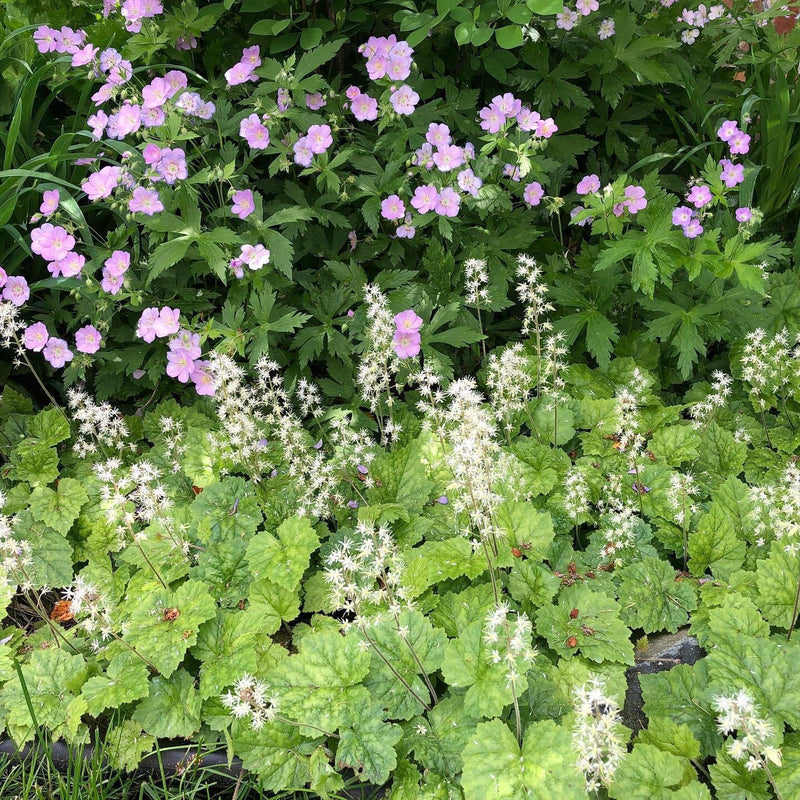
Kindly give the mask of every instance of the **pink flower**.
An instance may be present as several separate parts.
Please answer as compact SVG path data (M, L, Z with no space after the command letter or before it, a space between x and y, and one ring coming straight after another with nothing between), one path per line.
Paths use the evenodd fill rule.
M434 147L443 147L451 144L452 139L449 128L446 124L434 123L430 123L426 135L426 141Z
M108 122L108 116L104 111L100 110L88 117L87 122L92 131L92 135L93 139L98 140L101 138Z
M615 35L615 20L612 18L606 18L600 22L598 29L598 37L601 41L609 39Z
M84 256L74 252L70 252L62 259L48 263L47 267L49 272L55 277L63 276L66 277L77 277L81 272L86 260Z
M735 164L727 159L722 159L720 163L722 169L720 177L728 188L733 188L744 181L744 166L741 164Z
M314 155L307 137L303 136L293 145L294 160L297 165L304 167L308 167L311 165Z
M396 230L396 234L398 238L414 238L416 232L416 228L410 225L406 223L399 225Z
M599 9L599 4L597 0L577 0L576 5L576 9L582 16L586 16Z
M6 270L0 266L0 288L4 287L7 281L8 277Z
M687 201L693 204L698 209L703 207L712 201L712 195L710 189L704 185L695 185L687 195Z
M461 202L461 198L456 191L449 187L445 187L438 195L435 210L438 215L449 217L454 217L458 214Z
M284 88L278 88L276 102L278 109L281 113L285 112L291 104L291 99L289 91Z
M169 97L171 98L180 91L188 86L188 79L185 73L178 70L171 70L164 75L164 79L167 83L169 87Z
M251 190L247 189L234 192L233 197L234 204L231 209L232 213L242 220L246 219L255 210L254 197Z
M563 30L570 30L574 27L578 20L578 14L566 7L564 7L561 12L556 15L556 27Z
M333 142L330 125L324 124L322 125L311 125L305 137L307 139L309 148L313 154L323 154L332 144Z
M207 369L210 362L198 360L194 362L194 368L190 376L190 378L194 384L198 395L214 396L216 390L215 381Z
M240 122L240 128L239 132L240 136L246 140L251 149L265 149L269 144L269 134L268 130L262 123L260 118L254 112Z
M647 201L645 197L645 191L643 187L639 186L629 185L625 189L624 193L625 197L624 203L631 214L635 214L647 206Z
M59 32L43 24L34 32L33 37L39 52L45 54L56 50L56 37Z
M44 348L49 338L49 334L44 323L38 322L27 327L24 332L24 344L26 348L35 352L41 352Z
M92 202L106 198L110 195L116 187L122 175L122 171L121 167L107 166L97 172L92 174L82 183L81 187Z
M390 103L397 114L402 115L411 115L420 99L418 94L409 86L405 84L390 94Z
M394 350L398 358L404 359L417 356L420 351L420 337L419 333L405 333L398 330L393 339L393 344Z
M162 149L157 145L153 143L149 143L145 147L142 154L145 164L151 166L158 163L161 159L162 155Z
M749 152L751 138L748 134L738 131L727 141L731 154L745 154Z
M524 106L515 117L518 125L521 130L527 132L534 131L541 120L540 114Z
M418 333L424 321L411 308L395 315L394 320L398 332L405 333Z
M45 191L43 194L43 199L40 208L40 213L49 216L55 212L58 207L60 198L58 189Z
M144 310L141 315L137 325L136 335L147 343L151 343L157 337L162 338L177 333L180 328L179 318L180 314L179 309L171 309L167 307L160 309L155 306Z
M261 269L269 262L270 256L270 251L261 244L252 245L246 244L241 246L240 258L242 262L248 266L251 270L255 271Z
M124 278L122 275L113 275L104 268L102 275L101 288L112 295L117 295L123 286Z
M141 212L148 216L151 216L164 210L164 207L156 190L148 190L143 187L136 187L128 204L129 209L132 213Z
M366 66L370 80L378 80L382 78L386 75L387 59L381 55L375 55L367 61Z
M62 368L65 364L73 359L73 354L65 340L51 336L43 350L43 355L46 361L54 368Z
M115 250L109 258L104 261L104 268L110 275L117 276L122 276L129 269L131 256L128 252Z
M442 145L433 156L433 160L439 170L445 172L460 167L464 162L463 152L461 148L455 145Z
M687 206L679 206L672 211L672 224L680 226L684 226L690 222L694 215L692 209Z
M424 185L416 188L410 203L417 211L418 213L423 214L434 210L438 202L438 192L435 186L431 185Z
M475 175L470 167L459 172L457 178L457 182L461 190L469 193L476 198L483 183L481 178Z
M318 92L306 93L305 98L306 106L311 110L318 110L327 104L322 94Z
M195 368L194 361L187 350L183 348L179 348L175 350L170 350L167 355L167 361L166 374L171 377L175 378L182 383L188 383Z
M386 66L386 76L392 80L399 81L407 79L410 75L412 62L410 58L396 55L393 50Z
M258 45L254 45L247 48L244 48L242 52L241 62L249 65L254 69L259 67L262 63L260 56L260 48Z
M402 219L406 212L405 205L398 195L394 194L383 200L381 204L381 214L384 219L389 220L393 220Z
M58 261L65 257L75 247L75 239L62 227L46 223L38 228L31 231L31 250L49 261Z
M176 335L169 340L168 345L169 349L173 351L180 349L184 349L188 352L191 359L195 359L199 358L201 354L200 341L200 335L184 329L181 329Z
M6 281L3 289L2 298L10 302L14 305L18 307L22 306L30 297L30 291L26 279L22 276L9 276Z
M521 110L522 105L520 100L516 99L511 93L506 93L502 95L498 95L493 98L491 105L497 108L502 115L507 118L516 117Z
M590 224L594 221L592 217L588 217L583 219L579 221L575 221L575 219L581 212L585 211L585 207L581 205L576 205L570 212L570 219L571 223L576 225L580 227L583 227Z
M718 137L725 142L729 142L733 136L740 132L736 121L730 120L726 120L721 125L717 132Z
M749 222L752 218L752 213L750 207L741 207L736 209L735 213L735 217L737 221L741 223L745 223Z
M180 148L167 148L162 150L162 155L160 160L156 166L156 171L164 180L168 185L172 185L178 180L186 179L188 172L185 156L185 152Z
M684 236L691 239L695 238L703 233L703 228L698 218L694 217L690 222L683 227Z
M377 100L365 94L359 94L351 101L351 109L355 118L359 121L372 121L378 118L378 104Z
M558 127L552 118L548 118L538 121L536 129L536 135L543 138L548 139L555 133L558 131Z
M170 85L164 78L156 77L147 85L142 90L142 94L143 100L142 107L147 109L158 108L162 107L173 94Z
M539 182L534 181L526 185L523 194L523 201L531 207L538 206L544 196L544 192L543 188Z
M252 80L257 80L257 76L255 76L253 67L249 64L239 62L225 72L225 76L228 87L242 84Z
M479 112L479 116L481 120L480 127L487 132L494 134L498 133L506 122L506 118L495 105L491 105L483 108Z
M99 331L92 325L86 325L76 331L75 337L76 349L80 352L90 354L96 353L100 349L102 342L102 337Z
M351 102L355 100L358 96L362 94L361 90L355 85L350 85L345 92L345 95Z
M596 192L600 189L600 180L598 175L594 174L591 174L586 176L577 184L576 191L578 195L585 195Z

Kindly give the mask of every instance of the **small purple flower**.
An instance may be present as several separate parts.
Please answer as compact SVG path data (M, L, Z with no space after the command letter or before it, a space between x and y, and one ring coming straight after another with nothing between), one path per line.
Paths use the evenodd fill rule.
M168 185L172 185L178 180L186 179L188 174L185 153L181 148L167 148L162 150L162 155L160 160L156 166L156 170Z
M723 141L727 142L735 135L740 132L736 121L730 120L726 120L721 125L717 132L718 137Z
M321 93L317 92L312 93L306 93L305 100L306 105L310 110L315 111L327 105L326 101Z
M585 218L579 221L575 221L575 218L582 212L586 210L584 206L580 205L576 205L570 212L570 219L571 223L581 227L588 225L593 223L594 219L590 217Z
M698 218L694 216L687 224L683 226L683 232L685 237L691 239L698 237L703 233L703 228Z
M246 219L255 209L254 196L250 189L235 191L232 198L234 203L231 209L233 214L242 220Z
M121 179L122 171L121 167L106 166L91 175L82 183L81 187L92 202L106 198L111 195Z
M440 123L430 123L426 135L426 141L433 147L443 147L451 144L452 139L449 128L446 124Z
M152 216L164 210L164 207L156 190L149 190L142 187L136 187L128 204L129 211L133 213L140 212L148 216Z
M350 500L347 504L347 507L351 509L356 509L360 506L358 502L354 500Z
M413 196L410 202L412 207L416 209L418 213L422 214L427 213L435 209L438 201L438 192L435 186L431 185L424 185L416 188Z
M121 276L125 274L129 268L130 264L131 254L125 251L115 250L109 258L104 261L104 268L110 275L117 276Z
M733 188L744 181L744 166L741 164L735 164L727 159L722 159L720 163L722 167L720 178L728 188Z
M268 264L270 257L270 252L264 245L260 244L252 245L246 244L241 246L240 255L241 262L245 264L253 271L259 270Z
M398 195L394 194L383 200L381 204L381 214L384 219L392 221L404 218L406 212L405 205Z
M80 352L90 354L96 353L100 349L102 342L102 337L99 331L92 325L86 325L76 331L75 337L76 349Z
M544 192L543 188L539 182L534 181L526 185L523 194L524 202L531 207L539 205L544 196Z
M291 104L291 98L288 90L284 88L278 88L276 101L278 109L281 113L285 112Z
M84 256L73 251L69 253L62 259L48 263L47 267L49 272L55 277L63 276L66 277L77 277L81 272L86 260Z
M706 186L701 184L693 187L687 195L687 201L699 209L710 203L712 199L712 195L710 189Z
M251 149L265 149L269 144L270 139L268 130L262 123L260 118L254 113L241 121L239 132L240 136L246 140Z
M635 214L647 206L647 201L645 197L645 189L640 186L629 185L625 188L624 193L625 198L624 203L631 214Z
M195 387L196 393L200 396L213 396L216 391L216 384L214 378L208 370L209 362L204 360L195 360L194 367L191 373L190 378Z
M43 199L40 208L40 213L46 216L49 216L55 212L58 207L60 198L58 189L45 191L43 194Z
M443 496L438 497L436 502L442 505L446 505L450 502L449 501L447 496L443 495Z
M394 321L397 331L404 333L418 333L424 321L411 309L407 309L395 315Z
M591 174L586 176L577 184L576 191L578 195L585 195L597 192L600 188L601 183L598 175L594 174Z
M368 468L364 465L358 465L357 467L357 471L362 475L367 475L368 473Z
M240 61L226 71L225 76L228 87L239 85L247 82L251 80L258 80L254 73L253 67L249 64L243 63Z
M150 166L157 164L162 159L162 149L157 145L153 143L148 143L142 152L144 163Z
M142 94L143 100L142 107L147 109L158 108L162 107L172 95L170 86L164 78L156 77L147 85L142 90Z
M461 190L470 194L476 198L483 183L481 178L475 175L474 171L470 168L466 168L458 173L457 180L458 185Z
M741 223L745 223L749 222L752 218L752 213L750 207L741 207L736 209L735 213L735 217L737 221Z
M390 94L390 102L395 112L400 115L411 115L420 99L418 94L409 86L405 84Z
M112 295L118 294L122 287L124 282L124 277L121 275L113 275L104 268L102 275L101 288Z
M65 340L51 336L43 350L43 355L46 361L54 368L61 368L74 357Z
M305 137L311 152L318 155L326 152L333 142L330 125L325 124L321 125L311 125Z
M393 337L393 345L395 353L399 359L413 358L419 354L420 350L420 333L406 333L398 330Z
M548 118L538 121L536 128L536 135L542 138L549 139L558 131L558 127L552 118Z
M294 158L295 163L303 167L309 167L312 162L314 154L309 143L308 138L304 136L299 139L293 146Z
M738 131L726 142L729 146L731 154L735 155L749 153L751 138L748 134Z
M26 279L22 276L8 276L3 288L2 298L7 301L18 307L22 306L30 298L30 290Z
M456 191L449 187L446 187L439 192L434 210L439 216L453 217L457 216L460 208L461 198Z
M441 145L432 157L439 171L446 172L459 167L463 165L464 161L463 149L455 145Z
M345 90L345 95L351 102L357 98L358 96L362 94L361 90L356 85L351 85Z
M601 41L609 39L615 35L615 20L612 18L606 18L599 23L598 30L598 37Z
M175 378L182 383L188 383L194 370L194 360L187 349L182 348L178 348L167 353L167 361L166 374L171 377Z
M49 338L49 334L44 323L40 322L36 322L28 326L24 332L24 344L26 348L35 352L41 352L47 343Z
M673 225L683 226L689 223L693 217L693 210L687 206L679 206L672 211L672 221Z
M378 115L378 104L377 100L365 94L358 94L351 102L351 109L357 121L374 121Z
M491 105L483 108L479 112L479 116L481 120L480 125L482 129L492 134L497 134L506 122L506 118L495 105Z

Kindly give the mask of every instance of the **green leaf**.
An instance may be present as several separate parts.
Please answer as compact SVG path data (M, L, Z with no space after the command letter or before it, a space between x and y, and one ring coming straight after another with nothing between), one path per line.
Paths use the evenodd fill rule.
M293 517L283 521L278 527L275 536L265 532L259 533L251 540L247 550L248 561L254 576L263 575L289 591L294 590L298 585L310 562L310 557L319 545L319 539L307 518L301 517Z
M579 652L588 659L597 662L609 661L633 665L634 661L630 632L619 616L619 606L605 594L593 591L586 584L576 583L563 590L558 599L558 605L544 605L536 614L536 628L538 633L547 639L548 645L561 656L568 656ZM574 647L568 646L571 639L577 641Z
M463 708L469 715L476 718L500 716L505 708L513 702L513 694L508 679L508 671L503 663L493 663L490 657L490 650L483 638L483 620L477 620L468 626L461 636L448 642L442 665L442 675L449 685L457 689L467 689ZM521 693L526 688L522 685L517 689Z
M347 40L346 38L341 38L327 43L309 52L303 54L300 58L294 71L294 78L298 81L310 74L324 64L331 60L336 55Z
M37 414L29 421L27 429L28 435L46 446L54 446L70 437L70 426L64 415L59 409L52 408L43 410Z
M103 753L109 760L110 765L116 769L130 771L134 770L139 764L143 755L153 749L156 742L155 738L143 732L141 725L132 719L127 719L118 725L112 725L105 736Z
M200 725L201 699L195 688L192 676L186 670L180 669L168 678L161 676L155 676L151 679L148 696L138 705L133 714L133 719L139 723L146 732L154 736L167 738L180 737L189 737L197 731Z
M445 774L456 774L462 770L463 766L462 754L470 738L474 733L477 720L469 716L464 709L464 696L452 693L447 695L423 717L418 717L409 724L408 731L409 749L413 750L417 762L426 769Z
M688 622L689 613L697 607L696 593L690 582L681 580L676 581L677 573L668 563L656 557L646 557L640 561L624 567L616 573L619 579L619 598L623 620L632 628L642 628L647 633L665 630L673 633Z
M422 461L422 442L416 438L411 444L392 450L376 459L371 470L382 485L373 487L368 494L369 503L396 503L404 507L411 513L417 513L422 510L435 484L426 477L426 471Z
M800 796L800 733L789 733L784 739L782 747L782 765L779 767L771 766L777 787L784 798Z
M474 553L468 540L459 535L442 541L425 542L409 552L404 573L404 583L412 599L418 596L435 583L449 579L464 576L475 578L486 570L486 558L480 553Z
M621 762L615 774L613 782L609 788L609 797L619 800L672 800L674 790L680 787L684 774L684 765L678 757L649 744L637 743L629 754Z
M107 709L118 708L124 704L145 697L149 692L148 682L149 672L144 662L129 651L125 651L114 657L108 665L104 674L89 678L82 688L82 695L86 699L88 712L95 717Z
M88 496L80 481L70 478L62 478L58 483L57 491L41 486L35 488L30 498L30 509L34 518L43 522L52 529L65 535L79 515L82 507L88 500Z
M771 625L787 630L795 620L795 600L800 580L800 555L790 555L773 545L773 549L767 559L758 561L756 571L759 596L758 604L765 618Z
M402 638L394 620L381 622L371 627L370 637L377 645L383 655L392 665L391 669L377 653L372 649L370 671L364 682L372 697L386 709L388 716L394 719L408 719L423 712L420 703L408 690L400 678L421 698L430 704L432 699L421 676L423 669L429 675L433 675L440 667L445 654L446 637L444 632L435 628L423 613L415 610L401 612L398 618L399 625L404 632Z
M263 630L265 634L270 635L279 629L282 621L290 622L298 616L300 607L300 599L298 590L288 590L266 578L262 578L251 583L249 595L250 607L258 612L262 617L264 625Z
M732 522L725 510L720 504L714 502L709 510L699 520L697 530L689 535L688 549L689 555L689 568L694 575L702 575L708 568L717 579L725 580L734 572L742 567L745 555L745 542L737 538Z
M655 745L658 749L688 760L699 759L701 752L700 744L694 736L689 727L684 724L679 725L672 720L661 717L653 717L648 719L648 727L638 733L636 741L645 744Z
M177 669L189 647L196 643L200 625L216 615L216 604L203 583L191 580L184 583L174 592L163 589L155 589L147 596L136 601L125 627L124 640L151 662L163 676L168 677ZM126 598L129 603L134 598Z
M769 791L766 774L762 770L748 771L744 763L733 761L726 751L717 754L716 763L710 765L709 769L715 791L715 797L719 800L771 800L773 794Z
M40 530L40 525L31 526L31 530L24 533L24 538L31 545L32 566L29 570L35 588L68 586L73 580L73 547L63 534L46 527ZM17 518L23 520L30 516L30 512L25 512ZM15 533L21 534L23 525L18 525Z
M544 557L554 537L553 523L549 512L537 510L530 503L507 501L497 508L495 518L498 528L504 533L507 540L512 546L519 547L523 545L528 556L533 559L538 560Z
M501 720L493 720L478 725L463 754L464 764L462 783L465 800L518 800L524 796L537 800L583 800L586 796L583 777L574 765L575 755L570 733L549 720L532 723L526 731L522 749L508 727Z
M33 486L49 484L58 477L58 457L54 448L45 445L33 439L26 439L20 443L11 455L10 461L13 468L11 476L15 480L28 482Z
M542 15L557 14L563 9L563 3L559 0L526 0L526 5L536 14Z
M200 695L202 699L218 696L244 674L258 674L277 665L287 654L286 650L272 641L266 633L264 619L257 607L251 607L244 611L218 611L216 617L202 624L199 630L197 643L192 649L191 654L202 662L200 669Z
M22 665L22 672L33 712L39 725L49 730L55 738L72 738L69 734L77 729L81 716L86 710L85 702L75 703L87 673L86 665L82 656L54 646L44 650L36 649L31 655L29 663ZM35 731L24 692L18 678L13 678L3 686L2 703L7 712L5 724L13 739L19 744L34 739Z
M516 48L521 46L523 42L522 28L518 25L509 25L495 29L495 37L498 45L507 50Z
M370 668L370 654L362 648L360 640L355 636L346 637L335 631L324 631L303 636L298 654L286 659L270 674L269 681L281 698L281 714L292 719L310 724L331 732L345 722L348 707L368 702L369 694L361 684ZM307 736L315 735L310 729L304 729Z
M370 707L348 708L349 718L346 726L341 729L336 751L336 764L352 768L360 780L380 785L386 782L397 764L397 757L395 746L403 736L403 729L396 725L381 721L382 708L376 704Z
M261 787L265 792L281 792L288 789L295 789L306 786L310 779L310 756L317 749L317 744L307 740L299 727L280 722L271 722L266 724L259 730L253 730L245 720L234 722L231 735L234 750L242 760L244 768L258 776Z
M548 568L544 564L528 559L517 561L513 566L509 575L508 586L511 596L520 604L525 612L531 615L541 606L550 603L560 587L560 579Z

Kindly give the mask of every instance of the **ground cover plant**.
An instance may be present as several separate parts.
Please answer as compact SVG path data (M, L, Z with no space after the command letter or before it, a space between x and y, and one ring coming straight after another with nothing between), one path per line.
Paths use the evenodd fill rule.
M390 798L792 798L800 785L800 736L797 622L800 611L800 356L798 42L792 8L748 4L480 2L298 3L275 0L79 2L58 11L32 1L9 3L2 13L0 124L0 339L5 348L0 399L1 726L17 745L48 738L79 747L101 734L108 768L131 770L160 743L193 741L237 757L260 791L334 797L353 784L384 788ZM633 731L621 722L629 669L652 635L682 629L694 635L707 654L695 664L641 677L647 727Z

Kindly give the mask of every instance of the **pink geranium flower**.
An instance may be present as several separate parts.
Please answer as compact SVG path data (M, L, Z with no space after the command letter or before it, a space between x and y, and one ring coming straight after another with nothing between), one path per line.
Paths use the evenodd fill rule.
M254 112L240 122L240 136L246 140L251 149L265 149L269 144L270 139L268 130L262 123L260 118Z
M44 348L49 338L49 334L44 323L40 322L36 322L28 326L24 332L24 344L26 348L35 352L41 352Z
M333 142L330 125L324 124L322 125L313 125L309 128L305 138L307 139L309 148L313 154L323 154L332 144Z
M534 181L526 185L523 194L523 199L526 204L530 206L538 206L544 196L544 192L543 188L539 182Z
M431 185L424 185L416 188L410 203L421 215L434 210L438 201L438 192L435 186Z
M6 281L3 288L2 298L7 301L18 307L22 306L30 298L30 290L26 280L23 276L9 276Z
M43 355L45 359L53 368L61 368L74 357L65 340L51 336L43 350Z
M405 205L398 195L392 194L381 202L381 216L387 220L398 220L404 217L406 212Z
M394 320L397 330L402 333L418 333L423 323L422 318L417 315L411 308L395 315Z
M183 348L178 348L175 350L170 350L167 355L167 362L166 373L171 377L175 378L182 383L186 383L190 380L191 376L194 371L194 361L187 350Z
M355 118L359 121L372 121L378 118L378 104L377 100L365 94L358 94L351 102L351 109Z
M625 188L624 193L625 198L624 203L631 214L635 214L647 206L647 201L645 195L645 189L640 186L629 185Z
M151 216L164 210L164 207L156 190L149 190L142 187L136 187L133 192L128 204L128 208L132 213L141 212L148 216Z
M46 216L49 216L55 212L58 207L60 198L58 189L45 191L43 194L43 199L40 208L40 213Z
M586 176L577 184L576 191L578 195L585 195L597 192L600 188L600 180L598 175L594 174L591 174Z
M409 86L405 84L390 94L390 102L395 112L401 115L411 115L420 99L418 94Z
M131 256L129 252L115 250L109 258L104 261L104 268L110 275L117 276L121 276L125 274L129 268Z
M242 220L246 219L255 209L254 196L250 189L235 191L233 197L233 205L231 209L232 213Z
M454 217L458 214L461 202L461 198L456 191L449 187L445 187L438 195L436 205L434 210L438 215L449 217Z
M687 201L693 204L698 209L703 207L712 201L712 195L710 189L704 185L696 185L691 189L687 195Z
M190 378L194 384L197 394L203 396L214 396L216 389L215 381L208 370L209 361L204 361L198 360L194 362L194 368L190 376Z
M393 339L393 348L398 358L404 359L418 355L420 351L420 337L419 333L405 333L398 330Z
M96 353L100 349L102 342L102 337L99 331L92 325L86 325L76 331L75 337L76 345L76 349L80 352L90 354Z

